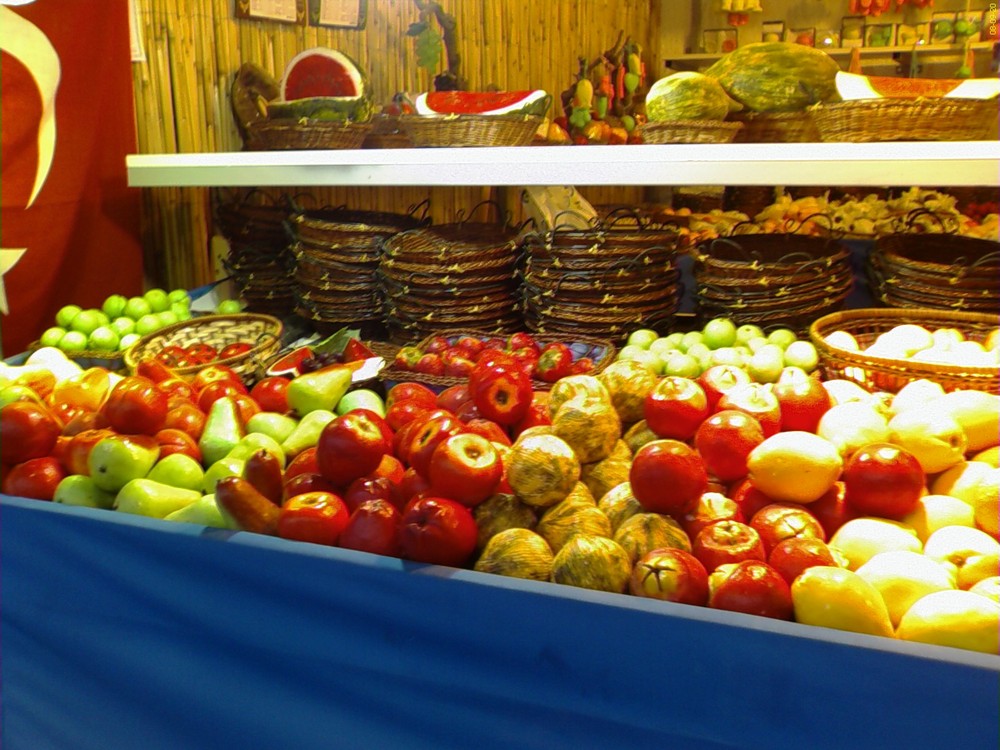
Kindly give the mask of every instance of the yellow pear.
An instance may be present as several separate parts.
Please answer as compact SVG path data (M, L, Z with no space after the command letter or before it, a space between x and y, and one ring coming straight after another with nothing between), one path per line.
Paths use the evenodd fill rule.
M997 654L1000 649L1000 603L970 591L951 590L931 593L918 600L902 617L896 635L899 639L964 649L986 653Z
M973 390L957 390L942 395L926 404L928 409L947 413L959 423L966 435L968 451L973 452L1000 445L1000 398L997 394Z
M889 421L890 442L904 448L915 456L926 474L936 474L964 461L967 444L966 434L959 423L945 411L925 409L912 409L898 414Z
M832 487L839 477L842 469L842 460L835 445L823 438L805 431L786 431L770 436L752 450L747 459L748 476L755 487L777 502L788 501L802 503L812 502L820 498Z
M800 623L880 636L893 637L893 629L886 606L878 590L856 573L839 567L827 566L815 566L806 569L794 580L791 589L795 620Z
M931 534L924 546L924 555L940 561L955 564L960 581L963 567L973 558L977 556L1000 554L1000 542L981 530L962 526L950 526L938 530Z
M931 494L943 494L958 498L972 506L980 486L993 487L995 492L1000 486L1000 470L978 461L964 461L948 469L933 479L929 487Z
M994 446L974 454L970 459L972 461L985 463L995 468L1000 468L1000 446Z
M971 493L971 500L974 513L975 524L980 529L996 539L1000 533L1000 489L995 485L984 483L977 486Z
M879 553L891 551L902 551L921 552L922 544L913 528L902 523L885 519L872 517L864 517L849 520L836 531L827 544L840 551L847 560L849 569L855 570Z
M902 616L917 600L932 592L954 589L953 579L941 564L917 552L903 551L890 551L877 554L857 569L856 573L879 591L886 605L893 627L897 626Z
M864 388L856 382L846 379L823 380L822 385L827 391L835 405L856 401L865 402L871 398L871 394Z
M938 382L921 378L907 383L893 396L890 407L893 414L897 414L915 407L920 407L946 394L943 388Z
M857 450L867 444L888 441L890 434L887 420L880 412L874 400L869 396L868 401L851 401L835 405L823 414L816 429L816 434L834 444L842 459L846 460Z
M900 520L914 529L919 539L924 543L934 531L947 526L958 526L975 527L974 513L972 507L963 501L948 495L937 495L929 494L919 498L915 508Z
M966 559L963 565L958 569L957 578L958 588L967 590L982 580L994 577L1000 576L1000 554L994 553L982 555L973 555Z
M969 591L978 595L984 596L1000 603L1000 576L993 576L993 577L982 579L971 587Z

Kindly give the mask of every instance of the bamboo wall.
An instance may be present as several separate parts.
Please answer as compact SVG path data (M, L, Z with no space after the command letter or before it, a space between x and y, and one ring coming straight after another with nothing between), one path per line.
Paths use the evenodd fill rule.
M234 0L137 0L139 21L148 59L133 66L139 149L142 153L236 151L242 147L229 106L229 89L236 70L244 62L254 62L279 78L285 65L299 50L322 45L344 51L368 72L376 103L386 103L397 91L423 91L431 87L430 75L417 67L411 39L404 32L419 16L414 0L368 0L367 24L363 30L335 29L234 18ZM621 30L643 46L643 59L654 78L657 68L661 2L652 0L441 0L441 6L457 20L461 73L472 91L493 84L508 90L543 88L556 96L571 83L581 55L591 59L612 45ZM211 191L200 189L160 189L144 191L144 238L149 282L171 287L193 287L216 278L208 242L211 232ZM451 220L492 193L484 188L331 188L313 192L318 205L344 205L358 209L401 211L429 197L431 215L437 223ZM625 204L642 198L641 188L581 189L595 203Z

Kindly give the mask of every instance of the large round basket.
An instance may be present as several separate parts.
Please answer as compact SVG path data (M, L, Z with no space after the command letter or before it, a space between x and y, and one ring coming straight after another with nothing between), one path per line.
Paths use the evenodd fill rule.
M410 140L415 147L466 147L489 146L525 146L531 144L539 127L543 121L541 117L526 115L471 115L410 115L399 117L401 130Z
M970 366L930 363L874 356L830 345L826 339L834 331L844 331L852 335L863 350L880 335L901 324L915 324L931 330L938 328L955 328L968 339L983 342L988 334L996 329L1000 320L996 314L963 313L929 309L874 309L866 308L832 313L819 318L810 326L809 335L819 354L820 368L826 379L846 379L856 382L870 390L894 393L913 380L924 379L939 383L946 390L977 390L995 393L1000 389L1000 366Z
M988 140L994 137L997 119L997 101L950 98L930 99L878 99L849 101L818 105L809 110L822 141L862 142L885 141L943 141Z
M164 346L173 345L185 347L198 343L208 344L218 349L233 343L245 342L252 345L252 349L239 356L216 360L207 364L176 368L177 373L183 376L193 375L208 365L224 365L236 371L246 383L252 383L262 376L265 363L280 350L283 325L278 318L262 314L241 313L233 315L207 315L170 325L143 337L124 352L124 362L130 372L135 372L138 363L145 357L154 357Z
M664 121L648 122L640 126L639 131L644 144L696 143L729 143L735 139L739 130L743 127L743 123L718 120L693 120L689 121Z
M359 149L372 128L371 123L341 122L311 119L294 120L290 118L286 119L263 120L248 124L245 149L251 151L286 150L343 149Z

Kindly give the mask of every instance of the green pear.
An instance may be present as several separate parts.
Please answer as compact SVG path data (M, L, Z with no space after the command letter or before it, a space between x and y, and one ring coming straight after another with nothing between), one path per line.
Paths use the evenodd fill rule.
M0 408L10 403L18 401L29 401L37 403L41 402L40 397L30 387L16 383L12 383L0 389Z
M201 489L206 494L210 494L214 493L216 484L220 479L230 476L242 476L245 463L243 459L223 457L211 465L205 472L203 482Z
M352 369L342 366L333 366L302 375L293 379L287 389L286 394L289 405L301 418L316 410L333 411L340 400L348 390L352 383Z
M304 450L317 444L324 427L337 417L331 410L319 409L310 412L301 419L295 429L281 445L287 457L292 458Z
M214 494L207 494L182 508L166 516L165 520L169 521L182 522L217 528L234 528L227 523L216 503Z
M115 498L115 493L100 489L91 477L77 474L64 477L56 487L53 498L54 502L77 506L107 509L112 509Z
M243 437L245 433L235 402L230 397L223 397L216 400L211 406L198 444L202 452L204 464L210 465L227 455Z
M147 476L149 479L180 488L200 491L204 480L205 471L200 463L187 454L181 453L174 453L160 459L153 467Z
M88 460L88 471L97 487L106 491L116 493L132 480L145 477L155 464L159 456L159 446L150 438L144 439L140 436L131 436L115 435L100 440L91 450Z
M122 487L115 499L115 509L119 511L156 518L164 519L169 515L200 499L203 494L197 491L175 487L145 478L138 478L132 480Z
M289 436L298 424L298 420L288 415L275 412L260 412L251 416L246 425L246 432L251 433L260 433L268 435L273 438L280 444Z
M359 388L347 392L336 405L335 414L342 415L356 409L367 409L374 412L384 418L386 411L384 400L378 393L371 389Z
M284 467L286 458L285 453L280 444L272 437L262 433L249 433L225 456L229 458L235 458L245 461L259 450L263 449L275 456L279 461L281 466Z

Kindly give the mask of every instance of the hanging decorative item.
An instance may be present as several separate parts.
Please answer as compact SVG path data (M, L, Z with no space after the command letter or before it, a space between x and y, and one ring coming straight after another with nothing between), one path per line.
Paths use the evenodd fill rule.
M418 66L433 74L437 69L444 51L446 62L446 70L433 76L434 90L439 91L464 90L465 85L459 74L460 57L457 51L456 21L454 17L444 11L438 2L423 0L414 0L419 10L419 20L408 27L406 35L414 38L414 42ZM434 20L440 28L440 33L433 27Z
M761 0L720 0L720 9L725 12L762 12ZM740 25L742 24L731 24L729 25Z

